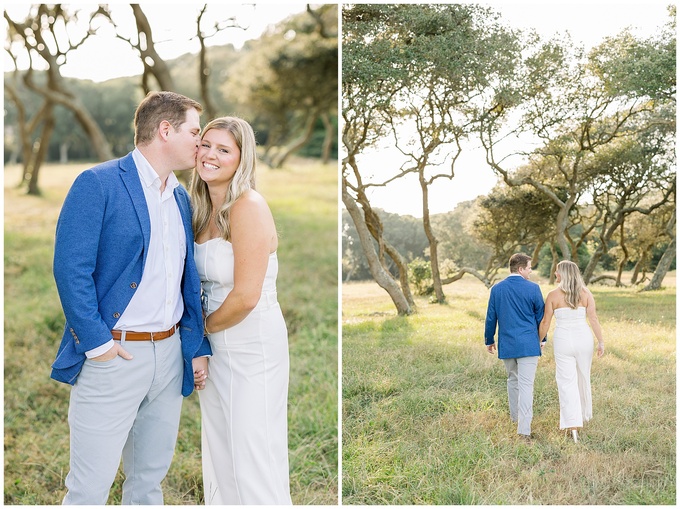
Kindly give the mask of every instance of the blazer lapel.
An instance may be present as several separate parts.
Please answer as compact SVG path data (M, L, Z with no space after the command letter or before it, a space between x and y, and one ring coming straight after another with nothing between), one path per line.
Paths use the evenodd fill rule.
M181 186L178 186L173 193L179 208L182 219L187 241L187 249L193 249L193 241L194 243L192 227L192 214L189 202L186 196L180 193Z
M130 196L142 230L144 241L143 266L145 266L146 256L149 250L150 236L151 232L150 221L146 200L137 169L131 152L120 160L121 177L126 188Z

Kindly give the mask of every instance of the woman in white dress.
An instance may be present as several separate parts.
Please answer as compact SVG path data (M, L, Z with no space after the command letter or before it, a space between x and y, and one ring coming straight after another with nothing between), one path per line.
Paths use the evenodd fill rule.
M592 293L586 288L578 267L574 262L565 260L558 263L555 275L558 287L550 292L546 298L544 316L539 327L539 337L545 338L554 315L556 319L553 341L554 355L556 366L556 377L560 406L560 428L569 430L575 442L578 442L578 431L592 416L592 406L590 372L594 348L593 341L593 332L598 341L597 352L600 358L604 353L604 344L602 330L597 316L595 303Z
M264 198L255 190L256 144L251 125L235 116L212 120L204 129L191 185L191 196L194 209L195 257L202 284L205 319L204 326L214 354L198 370L197 379L201 379L201 370L207 373L205 388L199 392L202 420L202 454L205 503L220 505L290 505L287 436L287 398L289 371L287 330L277 299L276 288L278 239L272 214Z

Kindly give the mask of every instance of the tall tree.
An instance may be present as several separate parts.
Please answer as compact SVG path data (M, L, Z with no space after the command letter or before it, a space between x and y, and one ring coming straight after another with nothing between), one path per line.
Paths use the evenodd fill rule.
M669 203L657 209L648 215L632 214L625 224L625 233L626 243L629 249L631 262L635 263L631 277L630 284L635 285L643 283L646 279L646 272L653 268L652 261L654 250L668 243L666 229L675 208L675 203Z
M412 174L417 177L422 201L423 227L429 242L429 253L435 298L440 303L445 302L439 266L438 240L431 225L429 199L430 188L440 179L453 179L456 162L463 149L462 145L476 119L473 105L485 99L486 90L490 83L506 84L511 81L520 47L514 35L503 28L490 10L475 5L395 5L375 7L356 4L345 9L348 31L343 44L343 80L344 94L356 94L363 84L373 81L392 84L383 95L370 94L380 113L374 117L379 122L403 157L401 166L388 177L367 182L366 186L383 186Z
M478 198L478 213L473 223L473 232L478 240L490 246L494 251L488 262L487 269L488 278L493 279L499 268L507 266L508 258L517 251L526 251L532 254L532 267L537 265L539 252L544 245L551 242L554 237L555 228L553 220L557 213L557 206L543 194L528 186L509 186L500 181L487 196Z
M337 115L338 93L338 46L337 5L325 4L315 10L308 8L307 12L298 14L282 22L249 46L249 51L245 52L239 65L248 72L236 73L226 81L223 93L237 97L241 106L252 112L251 116L256 122L266 126L267 138L263 160L275 168L282 167L290 156L309 142L319 121L328 115ZM331 123L321 120L327 129L327 136L334 140L337 134Z
M150 79L154 78L160 90L176 91L176 86L169 67L165 60L158 54L151 24L140 4L129 4L135 21L136 32L134 37L125 37L120 31L118 26L111 16L110 11L104 10L116 30L116 37L127 42L138 54L143 66L143 72L141 78L141 85L145 95L153 89Z
M24 21L13 20L5 10L4 16L9 26L8 36L10 52L23 50L27 53L30 63L29 69L24 73L23 80L26 86L44 98L46 106L43 110L43 130L40 137L40 144L45 151L54 125L54 120L52 115L53 105L60 105L72 111L76 119L88 136L99 160L112 159L111 149L100 127L78 97L72 94L66 81L61 74L61 67L67 60L69 52L75 50L97 31L93 27L93 21L96 17L106 13L100 8L90 14L88 29L81 33L74 24L78 14L69 12L60 4L54 5L39 4L31 7ZM47 79L43 85L34 79L34 60L40 58L47 66ZM38 193L37 178L43 156L34 157L31 170L32 193Z
M351 8L343 7L343 44L342 117L342 142L346 153L342 160L342 200L350 214L358 232L365 231L371 234L358 236L367 260L373 260L369 265L371 275L380 286L388 292L399 314L412 314L415 310L408 275L408 266L387 241L379 217L372 208L367 196L357 158L366 149L373 146L387 133L385 119L381 113L381 107L389 104L389 99L403 86L399 77L402 71L392 63L394 56L388 41L380 41L383 51L377 55L375 44L371 52L365 51L364 40L371 35L374 24L379 24L386 16L391 6L377 5L355 5ZM393 260L399 271L399 284L385 276L385 253L393 253ZM374 258L374 240L378 246L378 256ZM365 214L358 213L360 203Z
M601 221L597 229L597 240L596 247L583 274L585 283L589 283L602 256L607 253L609 246L615 235L622 227L627 217L634 213L648 215L658 208L673 200L675 193L674 157L663 157L657 150L666 152L667 144L658 144L656 150L646 145L641 137L627 137L613 143L598 153L591 161L592 169L597 175L593 178L592 201L601 212Z
M556 220L556 242L565 258L572 259L577 247L569 242L569 217L581 197L588 191L587 162L594 154L622 136L629 135L633 123L639 116L653 111L654 105L644 98L623 96L604 84L603 75L593 61L585 58L582 49L573 47L570 42L554 40L539 46L537 52L524 60L525 88L518 108L506 108L502 102L497 110L490 110L480 124L480 138L487 154L487 163L510 186L530 185L553 201L560 208ZM512 109L522 113L518 133L528 134L542 146L531 151L523 151L499 155L507 134L501 127L502 121L508 118ZM522 156L535 171L519 176L503 162L513 155ZM601 51L616 51L616 47L606 48L602 46Z
M675 230L676 226L676 210L674 207L672 216L667 225L666 232L671 239L660 260L657 265L655 272L650 282L643 290L646 291L656 290L660 288L664 278L676 256L676 234Z
M235 17L231 17L215 22L211 27L204 27L204 16L208 8L208 4L204 4L199 13L196 22L196 35L198 39L200 47L199 56L199 78L202 103L203 107L208 119L214 119L217 115L217 110L212 98L209 79L212 69L208 61L208 52L206 44L206 40L229 28L246 29L238 24Z

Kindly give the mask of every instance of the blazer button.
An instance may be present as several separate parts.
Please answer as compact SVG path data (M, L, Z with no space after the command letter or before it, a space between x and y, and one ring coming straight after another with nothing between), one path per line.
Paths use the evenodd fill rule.
M113 315L114 318L118 318L120 317L120 313L119 312L115 312Z
M130 285L131 288L133 289L137 288L137 284L136 282L132 282Z

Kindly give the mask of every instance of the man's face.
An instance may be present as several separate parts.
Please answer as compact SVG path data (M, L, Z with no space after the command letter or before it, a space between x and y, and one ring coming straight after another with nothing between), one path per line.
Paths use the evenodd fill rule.
M199 114L196 109L192 108L187 110L185 120L176 132L172 127L169 131L168 141L170 142L169 147L173 154L174 158L174 166L173 170L184 170L193 168L196 163L196 156L198 147L200 140L200 123Z
M529 278L532 272L531 264L530 260L525 267L519 267L518 272L524 279L529 280Z

